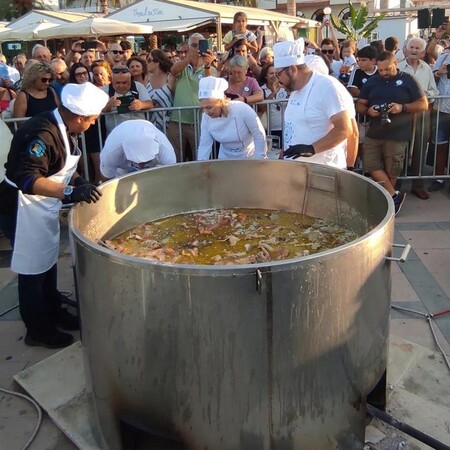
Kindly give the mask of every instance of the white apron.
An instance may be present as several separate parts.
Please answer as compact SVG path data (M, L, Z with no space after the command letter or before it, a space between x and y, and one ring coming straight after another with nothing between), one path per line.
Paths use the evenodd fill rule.
M308 100L311 95L319 95L318 92L312 92L316 79L316 75L314 72L311 79L305 86L299 103L292 103L292 96L285 111L285 123L288 122L296 126L288 127L291 134L289 141L285 134L285 143L290 143L290 145L303 144L311 144L321 138L325 134L317 135L312 131L312 128L308 122L308 113L307 115ZM346 139L344 141L331 149L316 154L310 157L299 157L294 160L298 161L315 163L332 166L340 168L346 168ZM322 95L327 93L320 93Z
M18 204L17 223L14 248L11 265L11 271L26 275L32 275L44 273L52 267L57 261L59 254L60 229L59 214L62 204L61 199L45 196L24 194L19 189L18 198ZM75 155L71 155L70 148L65 125L58 111L56 109L53 113L56 119L60 133L63 137L66 160L65 164L59 172L47 178L58 183L69 184L77 166L81 153L76 145Z

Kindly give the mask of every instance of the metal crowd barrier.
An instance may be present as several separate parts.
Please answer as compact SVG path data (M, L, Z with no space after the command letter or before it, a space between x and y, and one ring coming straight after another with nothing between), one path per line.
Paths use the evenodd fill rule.
M406 152L404 170L399 179L425 179L429 180L436 179L450 179L449 171L450 167L450 143L447 147L447 158L446 175L436 174L437 132L437 127L444 114L441 110L441 105L444 100L450 100L450 95L446 96L430 97L437 103L437 108L423 113L417 114L414 129ZM188 107L155 108L146 112L139 112L141 118L144 113L147 120L151 120L152 114L160 112L168 115L174 111L193 110L194 114L193 126L195 139L195 154L197 149L200 135L201 113L199 106ZM284 124L284 113L288 100L266 100L252 106L256 110L259 105L279 105L282 117L282 128ZM413 174L407 162L411 162L413 156L411 153L413 148L420 152L418 171ZM88 157L84 135L80 135L80 141L85 171L89 169ZM12 129L17 130L19 123L24 122L27 118L19 119L3 119ZM184 150L182 146L183 138L183 128L181 122L174 122L178 124L179 144L182 152L181 156L184 158ZM270 114L267 113L267 135L272 135L272 125L270 121ZM97 126L100 142L104 139L99 120ZM357 116L360 129L365 126L365 117L360 122ZM108 113L104 115L112 116L116 119L120 116L116 113ZM357 164L361 171L365 172L360 159ZM213 158L217 158L217 147L213 151ZM360 143L364 148L364 136L361 136ZM167 134L168 122L165 122L165 134ZM420 139L420 145L415 145L416 139ZM428 125L428 114L432 119ZM89 172L84 174L89 179ZM420 133L415 132L420 129Z

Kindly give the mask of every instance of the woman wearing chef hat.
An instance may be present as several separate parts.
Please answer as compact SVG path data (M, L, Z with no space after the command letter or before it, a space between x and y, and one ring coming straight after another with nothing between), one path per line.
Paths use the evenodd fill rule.
M225 91L229 86L225 79L213 77L205 77L199 81L199 101L201 110L203 111L200 140L198 151L198 160L209 160L214 141L220 143L218 159L245 159L249 158L260 159L266 159L267 148L265 131L255 111L245 103L237 101L231 101L225 98Z

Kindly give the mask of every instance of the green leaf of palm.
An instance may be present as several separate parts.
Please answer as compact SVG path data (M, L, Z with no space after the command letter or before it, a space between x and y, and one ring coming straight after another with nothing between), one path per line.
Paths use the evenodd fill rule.
M384 18L386 14L384 13L383 13L375 19L374 18L371 22L367 23L361 31L361 37L370 37L372 31L376 29L378 25L378 22Z
M354 33L347 25L343 20L337 19L337 20L332 16L331 18L334 28L340 32L348 37L352 37Z
M353 3L349 2L349 8L351 19L351 23L354 23L356 19L357 14L357 10L355 8L352 4Z
M367 19L368 15L368 9L365 5L359 9L359 10L355 20L353 24L353 26L355 30L359 30L363 28Z

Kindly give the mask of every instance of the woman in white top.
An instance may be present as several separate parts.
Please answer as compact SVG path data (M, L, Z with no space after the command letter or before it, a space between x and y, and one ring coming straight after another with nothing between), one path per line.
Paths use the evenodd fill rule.
M198 151L198 160L209 160L214 140L220 143L218 159L245 159L249 158L260 159L265 159L267 151L265 131L255 111L244 102L226 100L224 92L228 87L227 81L221 78L205 77L199 81L199 102L203 113L202 117L200 141Z

